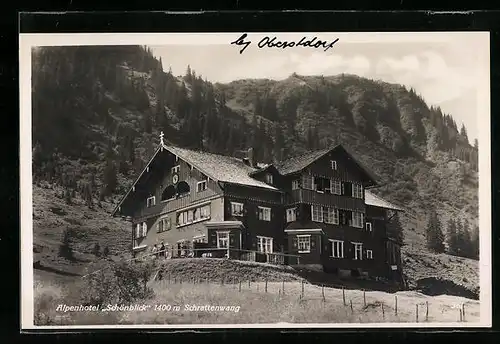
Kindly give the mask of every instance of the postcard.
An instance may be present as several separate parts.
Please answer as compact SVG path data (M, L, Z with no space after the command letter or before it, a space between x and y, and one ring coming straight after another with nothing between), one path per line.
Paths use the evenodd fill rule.
M489 33L485 32L235 32L229 33L53 34L20 34L20 92L22 329L146 328L278 328L491 327L491 254Z

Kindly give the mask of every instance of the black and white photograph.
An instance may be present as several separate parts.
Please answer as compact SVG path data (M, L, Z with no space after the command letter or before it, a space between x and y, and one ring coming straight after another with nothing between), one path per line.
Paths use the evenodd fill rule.
M20 34L20 110L22 327L27 329L90 328L265 328L486 327L491 326L491 236L489 32L303 32L227 33L55 34Z

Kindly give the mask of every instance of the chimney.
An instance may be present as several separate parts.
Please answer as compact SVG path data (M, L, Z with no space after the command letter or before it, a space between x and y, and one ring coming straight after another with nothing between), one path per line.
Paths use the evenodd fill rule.
M254 153L253 148L249 148L247 152L247 158L250 166L253 167L255 166L254 155Z

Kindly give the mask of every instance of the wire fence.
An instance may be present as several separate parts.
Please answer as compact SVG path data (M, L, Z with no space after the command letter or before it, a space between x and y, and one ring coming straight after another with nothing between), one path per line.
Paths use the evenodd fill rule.
M337 304L340 299L341 304L349 313L354 314L370 309L379 313L380 318L384 321L403 317L410 322L427 322L437 319L442 318L444 313L449 312L448 317L458 322L467 322L468 318L466 304L462 303L450 305L433 304L427 300L415 303L404 297L403 301L395 294L391 302L383 301L372 295L367 295L367 290L350 290L343 287L334 288L324 285L313 285L304 280L292 281L286 281L266 280L258 282L239 278L221 278L217 280L206 277L198 277L184 278L167 273L154 276L158 287L162 289L171 286L187 287L189 285L212 287L228 287L240 293L249 291L273 294L280 299L286 297L296 298L298 302L305 303L313 301L320 301L324 304ZM413 303L415 307L412 315L411 307Z

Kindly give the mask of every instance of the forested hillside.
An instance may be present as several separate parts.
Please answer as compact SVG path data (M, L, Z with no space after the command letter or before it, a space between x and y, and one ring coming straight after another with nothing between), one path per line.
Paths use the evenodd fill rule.
M33 154L34 182L37 186L52 185L53 194L71 204L78 199L97 211L117 202L149 159L159 141L158 134L162 131L172 144L232 155L238 150L253 147L259 160L266 162L278 161L306 150L323 148L336 143L345 144L380 177L381 187L372 191L393 202L403 205L409 212L402 218L406 243L417 251L425 247L425 230L431 210L436 210L442 225L452 218L467 221L473 229L477 224L478 210L477 141L472 145L468 141L466 128L438 108L428 106L415 89L350 75L324 76L301 76L294 74L284 80L239 80L226 84L212 84L187 65L183 76L175 76L166 67L168 62L154 57L148 48L137 46L76 47L46 47L33 50Z

